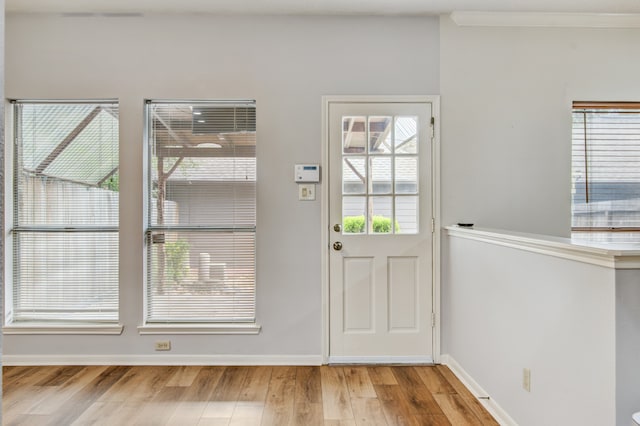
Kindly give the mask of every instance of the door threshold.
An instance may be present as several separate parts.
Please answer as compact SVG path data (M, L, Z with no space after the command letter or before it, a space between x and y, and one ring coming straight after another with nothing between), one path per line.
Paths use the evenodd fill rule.
M364 364L371 365L375 364L386 365L435 365L433 358L429 356L364 356L360 357L356 356L329 356L328 361L328 365L353 365Z

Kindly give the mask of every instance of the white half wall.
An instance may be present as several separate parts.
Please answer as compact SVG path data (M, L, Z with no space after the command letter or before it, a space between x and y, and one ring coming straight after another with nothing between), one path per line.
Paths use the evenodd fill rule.
M627 426L633 413L640 411L640 270L626 270L616 272L616 391L618 425Z
M573 100L594 101L640 101L640 55L636 55L640 41L640 29L598 29L458 27L447 15L441 19L441 35L442 187L442 223L470 222L482 227L522 231L549 235L568 236L570 232L571 170L571 106Z
M558 236L570 235L571 170L571 105L573 101L640 101L640 56L634 54L640 44L640 29L536 28L500 27L458 27L448 16L440 17L442 213L442 223L472 222L478 226ZM586 382L604 374L603 355L609 366L617 358L617 370L608 371L602 395L592 394L581 402L568 401L579 416L592 412L596 398L607 416L617 415L619 424L627 426L631 409L640 409L637 387L637 323L627 321L637 317L638 290L623 271L614 281L613 270L588 273L570 270L557 270L528 259L516 271L511 255L502 255L506 248L493 247L488 252L459 256L457 244L443 237L442 326L442 354L450 354L521 424L581 424L579 418L570 418L568 412L553 414L565 406L565 398L555 392L583 384L576 394L591 389ZM540 402L540 368L553 375L557 389L544 389L552 414L566 416L563 421L550 422L534 417L529 408ZM539 367L532 367L532 394L525 394L520 385L522 368L535 361ZM612 424L611 417L600 423L593 416L585 424ZM604 274L609 286L605 290L596 277ZM614 313L615 296L623 302Z
M121 321L125 328L121 336L5 336L4 352L11 356L48 354L54 356L83 355L154 356L153 341L171 339L173 355L257 355L302 356L321 355L322 329L320 200L300 203L292 171L294 163L321 163L321 96L326 95L396 95L437 94L439 90L439 21L433 17L402 18L390 17L294 17L154 16L123 18L8 15L6 33L6 96L12 98L61 99L119 98L120 104L120 227L120 280ZM257 99L257 197L257 319L262 328L260 335L244 336L214 335L139 336L137 328L142 322L143 290L143 99Z
M442 307L446 329L443 335L443 353L450 355L488 394L503 409L521 426L556 425L612 425L615 418L616 377L615 366L615 270L608 268L457 237L448 237L448 250L444 254L447 259L442 271L447 283L449 297ZM524 391L522 384L523 368L531 370L531 392Z

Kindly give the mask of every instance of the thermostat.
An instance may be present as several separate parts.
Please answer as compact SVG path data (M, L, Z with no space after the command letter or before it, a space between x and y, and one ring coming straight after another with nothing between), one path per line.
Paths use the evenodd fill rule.
M294 168L295 175L294 179L296 183L318 183L320 180L320 166L317 164L296 164Z

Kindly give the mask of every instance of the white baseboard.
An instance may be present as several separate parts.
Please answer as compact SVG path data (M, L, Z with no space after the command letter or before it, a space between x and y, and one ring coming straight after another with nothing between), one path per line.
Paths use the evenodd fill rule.
M447 354L441 354L441 363L447 366L456 376L484 406L500 425L505 426L519 426L500 405L471 377L453 357Z
M52 365L175 365L236 366L269 365L310 366L322 365L322 356L310 355L177 355L159 354L157 355L23 355L3 355L2 364L6 366L29 366Z
M328 361L329 364L433 364L433 358L426 356L425 357L417 356L412 357L406 356L396 356L398 357L390 356L386 357L374 356L364 356L360 357L356 356L329 356Z

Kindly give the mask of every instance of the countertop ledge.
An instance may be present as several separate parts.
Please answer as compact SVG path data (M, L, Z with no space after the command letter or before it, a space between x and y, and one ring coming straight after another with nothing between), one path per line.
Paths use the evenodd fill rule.
M504 230L473 227L461 227L457 225L445 226L448 236L479 241L562 258L617 269L640 269L640 243L632 242L600 242L535 234Z

